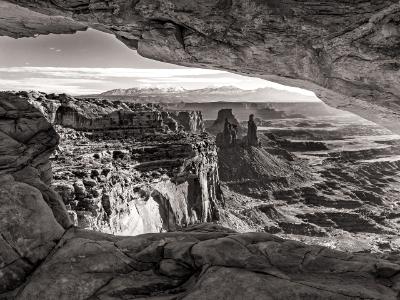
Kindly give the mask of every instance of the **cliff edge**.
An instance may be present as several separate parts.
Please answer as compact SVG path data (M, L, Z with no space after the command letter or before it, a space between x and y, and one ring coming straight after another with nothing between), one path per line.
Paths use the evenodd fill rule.
M369 254L349 254L318 246L308 246L298 242L282 239L266 233L252 233L238 234L228 229L211 224L201 224L176 232L147 234L130 237L115 236L76 228L69 224L67 212L46 182L49 177L48 157L57 145L57 136L52 126L37 107L35 101L19 94L2 94L0 100L0 124L2 139L0 169L0 206L1 210L0 227L0 298L5 299L209 299L355 299L397 299L400 289L400 262L397 256L391 255L382 258Z

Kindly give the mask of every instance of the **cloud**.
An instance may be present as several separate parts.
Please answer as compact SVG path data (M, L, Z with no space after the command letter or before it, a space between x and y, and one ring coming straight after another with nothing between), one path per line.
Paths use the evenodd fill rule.
M17 80L7 79L0 79L0 90L36 90L45 92L49 93L53 92L57 93L66 92L72 94L87 94L98 93L104 91L100 88L89 88L85 85L90 84L101 84L105 82L99 80L83 79L77 79L43 78L29 78L29 80L21 79Z
M46 92L64 92L74 94L81 94L96 93L115 88L122 88L139 87L145 85L177 87L183 87L187 89L196 88L203 88L209 86L223 86L230 85L249 90L267 87L278 89L286 90L305 95L315 97L312 92L297 88L289 87L257 78L243 76L223 71L206 69L192 68L168 69L147 69L125 68L82 68L60 67L0 67L0 89L11 90L40 90Z
M39 74L47 76L66 77L73 77L77 78L86 77L102 78L111 77L131 77L152 78L156 77L161 78L167 77L182 76L206 75L217 74L222 74L227 72L217 70L199 69L192 68L182 69L146 69L124 68L77 68L55 67L11 67L7 68L0 68L0 73L22 73L26 74L31 73Z
M242 80L237 79L229 77L224 77L214 78L211 80L207 77L198 77L194 78L182 77L173 77L169 78L157 78L143 79L139 79L136 81L140 82L147 83L176 83L174 84L181 83L219 83L227 85L236 84L243 82Z

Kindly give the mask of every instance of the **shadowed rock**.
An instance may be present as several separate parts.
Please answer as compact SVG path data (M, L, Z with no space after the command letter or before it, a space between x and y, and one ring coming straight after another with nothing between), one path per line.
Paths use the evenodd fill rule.
M237 234L223 228L207 230L207 225L199 229L195 227L183 232L159 234L149 234L133 237L115 237L71 228L59 242L55 252L42 263L18 292L16 299L121 299L132 298L143 299L228 299L293 299L346 299L357 298L380 299L396 299L399 264L361 254L351 255L316 246L307 246L301 243L280 239L266 233Z
M202 224L177 232L146 234L133 237L114 236L75 228L64 229L59 223L59 215L44 198L49 196L48 188L41 188L39 169L21 159L21 165L13 164L6 160L0 164L2 172L0 179L0 298L5 299L160 299L348 299L356 298L375 299L397 299L400 289L400 264L397 256L389 256L385 259L369 254L350 254L279 238L267 233L250 233L240 234L214 224ZM15 96L11 104L3 94L0 107L14 107L3 111L0 121L3 130L28 149L25 153L35 153L36 145L27 143L41 129L52 130L51 126L35 107L30 98ZM15 116L24 117L31 131L28 135L23 131L17 134L13 126L9 126L9 110L15 123ZM15 151L17 143L2 144L4 153ZM24 172L15 176L15 169L34 168L37 172ZM48 156L39 154L34 157L40 157L45 165ZM41 150L46 153L52 150L45 147ZM25 181L24 175L31 179Z
M44 14L65 16L76 20L75 29L65 17L64 22L56 23L43 19L39 23L35 12L27 15L26 11L2 9L0 17L0 34L12 36L30 36L34 33L63 32L80 29L80 21L90 26L114 33L116 37L143 56L157 60L181 65L223 69L241 74L255 76L283 84L305 88L314 91L323 100L332 106L350 111L400 133L398 118L400 93L399 62L399 19L400 3L396 0L368 1L298 1L294 0L280 1L215 1L211 0L199 1L182 0L178 1L156 0L126 1L70 1L62 0L52 1L8 0L13 3ZM14 19L23 20L23 27Z
M38 170L30 166L19 166L25 162L23 155L30 152L24 148L22 153L12 150L20 144L4 143L4 163L8 164L8 155L13 154L23 156L18 160L10 160L18 166L12 176L17 180L34 186L41 191L45 201L49 204L60 223L68 227L72 222L67 223L60 216L68 217L65 211L65 203L75 223L81 227L109 233L128 235L171 230L199 222L214 221L218 215L218 203L220 199L216 148L214 142L207 134L197 133L203 126L200 112L170 113L165 111L158 105L91 99L78 100L68 95L47 94L36 92L3 92L1 96L4 113L9 119L12 111L7 105L11 103L32 104L31 110L37 113L38 120L22 120L15 111L17 127L10 129L5 126L14 124L7 119L0 123L5 132L19 129L35 130L36 122L47 130L40 136L51 140L43 145L32 145L30 151L37 149L42 152L39 166L46 166L45 180L50 180L52 176L48 157L57 144L58 136L51 126L52 122L61 137L61 141L53 158L54 178L52 185L60 194L55 192L40 180ZM171 117L185 116L177 123L186 125L185 131L175 131L165 128L164 121ZM13 134L20 140L23 136L22 132ZM53 142L51 132L57 139Z
M254 120L254 115L250 115L249 118L248 124L247 143L250 146L258 146L259 142L258 143L257 130L257 126Z

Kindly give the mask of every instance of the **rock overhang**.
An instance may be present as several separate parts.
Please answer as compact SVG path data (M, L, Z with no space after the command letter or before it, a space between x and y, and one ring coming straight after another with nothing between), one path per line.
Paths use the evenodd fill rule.
M400 41L400 3L396 0L348 2L344 0L326 3L319 1L247 1L216 1L206 0L193 2L185 0L173 1L162 0L152 1L143 0L139 1L32 1L19 1L0 1L1 6L14 5L14 9L0 11L0 34L16 37L38 34L72 32L90 27L112 33L129 47L148 58L180 65L205 68L213 68L256 77L291 86L296 86L314 91L320 99L332 106L355 113L399 133L398 123L400 92L399 53ZM38 15L44 20L57 18L57 22L37 22ZM23 20L17 18L22 12L25 16Z

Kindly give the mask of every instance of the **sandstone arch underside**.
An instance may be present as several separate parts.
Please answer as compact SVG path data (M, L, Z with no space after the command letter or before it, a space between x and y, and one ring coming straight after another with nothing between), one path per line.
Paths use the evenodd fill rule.
M365 118L380 124L396 132L400 132L399 120L400 108L400 2L396 0L368 1L360 0L356 1L342 0L335 1L297 0L202 0L198 1L180 0L113 0L109 1L87 0L55 0L49 1L17 0L11 1L0 1L0 34L15 37L32 36L36 34L69 33L89 27L112 33L129 47L138 51L140 55L153 59L180 65L228 70L232 72L258 77L287 85L305 88L313 91L329 105L353 112Z

